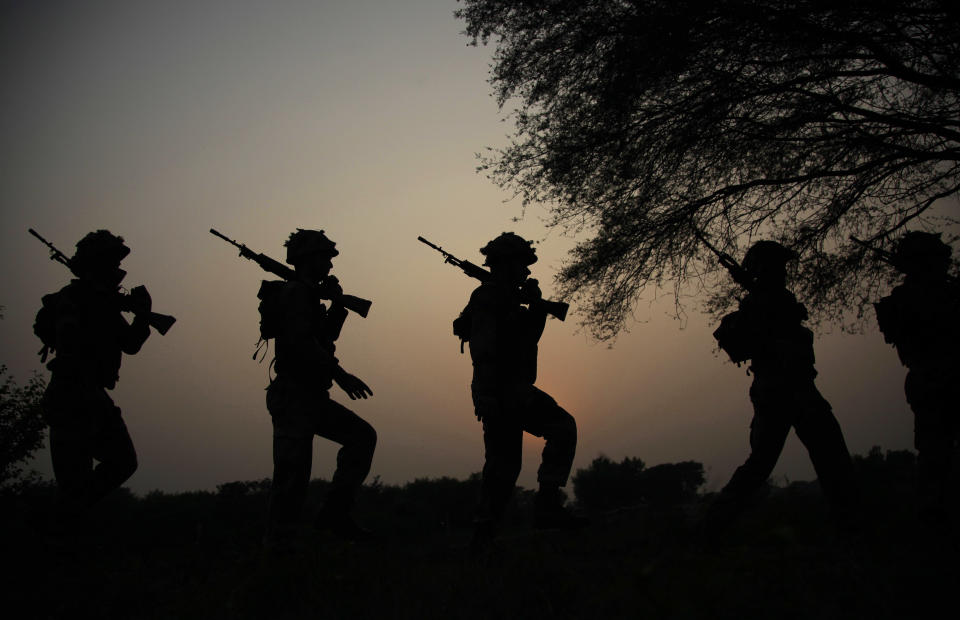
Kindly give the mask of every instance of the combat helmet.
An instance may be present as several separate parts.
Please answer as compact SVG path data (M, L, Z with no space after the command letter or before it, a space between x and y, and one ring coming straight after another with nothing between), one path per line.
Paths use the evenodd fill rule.
M789 262L798 258L798 254L794 251L777 242L768 240L762 240L755 243L747 252L744 258L742 266L747 272L754 274L758 272L760 265L767 264L777 264L782 266Z
M70 260L72 270L76 272L99 267L112 267L118 265L130 252L130 248L125 245L122 237L114 235L107 230L101 229L84 236L76 245L76 252Z
M284 244L287 249L286 262L291 265L295 265L305 257L315 255L320 255L332 258L340 254L335 248L335 243L326 236L323 230L298 229L292 233Z
M517 261L527 266L537 262L536 254L531 242L512 232L505 232L486 244L480 251L486 258L484 265L488 266L494 263L509 261Z
M897 267L904 271L910 271L914 269L927 270L938 266L947 267L951 254L951 247L942 241L940 233L930 233L919 231L912 231L905 234L898 243L894 256Z

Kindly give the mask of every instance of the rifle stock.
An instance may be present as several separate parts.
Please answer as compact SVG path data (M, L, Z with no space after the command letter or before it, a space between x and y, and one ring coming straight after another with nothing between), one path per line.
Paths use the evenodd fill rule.
M165 335L176 321L174 316L151 312L148 317L148 324L152 327L161 335Z
M534 302L534 305L542 307L545 312L561 321L565 320L570 305L564 302L541 299Z
M343 294L337 301L345 308L354 312L360 316L366 318L373 302L353 295Z

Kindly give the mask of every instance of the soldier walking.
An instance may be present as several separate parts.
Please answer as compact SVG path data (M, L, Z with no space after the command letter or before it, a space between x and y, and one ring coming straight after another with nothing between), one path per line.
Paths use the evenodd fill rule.
M330 398L329 390L334 382L352 399L366 398L373 393L362 380L344 370L335 356L335 345L348 312L340 302L342 292L335 278L329 276L333 258L340 253L322 231L297 229L286 242L287 253L286 262L294 267L296 277L286 281L266 282L261 292L261 332L271 333L276 336L275 378L267 388L267 406L273 422L274 475L270 496L268 526L265 541L268 545L285 544L293 533L305 500L311 471L313 436L318 435L340 444L335 471L323 505L314 522L315 527L352 540L368 538L369 532L358 525L349 514L356 495L370 469L377 437L372 426L345 407ZM328 308L321 299L333 299Z
M65 262L77 277L57 292L45 296L33 329L44 344L43 357L52 350L56 356L46 366L53 373L40 405L50 429L50 450L58 491L58 514L61 528L72 529L91 506L125 482L137 470L137 455L119 408L106 392L114 388L119 378L122 354L135 355L150 335L151 297L143 286L135 287L129 295L120 295L119 286L126 273L120 267L121 262L130 252L123 239L105 230L98 230L83 237L77 244L74 256ZM121 314L121 310L133 312L134 318L131 324Z
M501 520L521 469L523 431L546 439L538 475L539 488L535 497L534 525L538 528L573 528L585 525L585 520L569 513L563 506L564 497L560 489L566 484L575 454L577 430L574 418L559 406L554 399L533 385L536 379L538 343L545 326L546 314L537 280L528 279L530 267L537 259L532 243L513 233L503 233L481 249L491 277L472 292L468 305L455 325L455 331L469 341L473 366L472 397L477 418L482 422L485 452L479 513L474 543L480 545L494 534Z
M805 308L786 287L786 264L798 255L776 242L759 241L748 250L740 273L734 278L748 290L737 311L725 317L714 335L735 362L751 361L750 370L755 377L749 391L754 413L750 428L750 456L736 471L708 511L705 526L707 537L715 538L742 512L748 501L767 480L775 466L791 427L807 449L822 489L832 507L839 526L845 530L852 525L851 512L855 491L852 463L839 425L828 403L815 387L813 333L801 324L808 316Z
M960 393L960 363L957 356L960 349L960 289L948 273L951 260L951 248L940 240L940 235L915 231L906 234L898 244L892 262L905 276L904 281L876 305L878 325L887 342L894 345L901 361L908 369L905 385L906 398L914 413L914 445L918 453L920 516L929 532L937 535L949 532L951 528L950 502L955 500L958 491L956 467L960 466L960 418L957 409Z

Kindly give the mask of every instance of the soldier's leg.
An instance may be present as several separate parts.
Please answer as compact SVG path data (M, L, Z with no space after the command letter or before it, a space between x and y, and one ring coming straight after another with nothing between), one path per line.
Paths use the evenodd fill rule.
M544 392L531 386L519 417L523 430L545 439L541 464L538 470L538 481L541 487L559 488L566 485L572 466L575 455L577 440L577 427L574 418L557 404L555 400Z
M554 399L542 391L531 386L520 415L524 430L546 439L538 475L539 488L535 497L534 512L534 526L538 528L551 528L574 529L586 526L589 520L566 511L564 504L564 497L560 488L566 485L575 455L577 439L577 429L575 419L559 406Z
M743 510L751 498L763 485L769 477L778 460L790 428L789 414L780 408L789 405L776 399L775 395L759 393L751 388L751 398L754 404L754 414L750 427L750 442L751 452L744 464L736 469L731 479L721 491L709 509L706 518L706 534L710 536L720 534Z
M67 394L60 394L45 401L45 412L51 422L51 453L55 475L57 479L60 509L65 513L76 514L85 510L126 481L137 468L136 454L119 410L103 389L82 387ZM98 461L96 468L92 467L94 458ZM68 401L73 407L66 407Z
M267 537L281 537L289 535L295 530L306 497L312 465L312 437L280 435L275 434L273 440L273 455L274 467L272 483L269 496Z
M89 437L79 436L69 428L55 424L50 426L50 450L53 469L57 484L57 496L58 512L68 519L73 515L79 514L86 506L86 493L92 473L93 463Z
M485 458L482 474L480 512L479 517L481 521L486 520L497 522L501 519L512 494L522 466L522 431L516 421L501 413L500 415L489 415L482 420Z
M320 404L320 413L313 418L313 433L342 445L337 456L337 466L332 478L330 489L324 503L324 511L345 513L352 507L356 494L369 472L377 440L377 434L371 425L344 406L328 398Z
M86 502L91 506L113 490L121 486L136 471L138 464L135 449L119 408L115 407L111 401L109 407L101 411L101 418L93 444L93 456L99 463L94 469L87 490Z
M925 380L912 371L907 378L907 396L915 417L914 444L918 454L918 493L920 517L925 524L941 532L950 522L948 502L957 489L951 489L951 483L955 486L954 471L957 447L956 426L956 411L951 408L951 398L946 388Z
M266 540L271 543L280 542L295 531L306 496L311 471L313 434L308 413L312 401L307 393L288 381L279 378L267 389L267 405L271 416L273 428L273 452L274 470L269 499Z
M857 501L857 490L852 462L839 424L832 412L831 407L812 383L807 387L797 393L794 426L798 437L807 449L818 478L823 493L835 511L835 515L842 525L853 520L851 512Z

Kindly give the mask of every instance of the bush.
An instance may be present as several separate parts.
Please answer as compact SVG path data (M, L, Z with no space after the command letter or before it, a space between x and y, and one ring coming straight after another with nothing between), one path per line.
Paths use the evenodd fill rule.
M619 464L602 455L595 459L588 468L578 470L573 477L573 485L577 503L581 507L593 510L606 510L646 503L656 505L674 505L696 499L698 489L706 482L702 463L691 461L661 464L647 469L642 459L626 457Z

